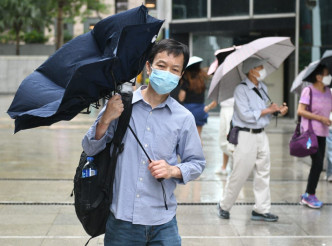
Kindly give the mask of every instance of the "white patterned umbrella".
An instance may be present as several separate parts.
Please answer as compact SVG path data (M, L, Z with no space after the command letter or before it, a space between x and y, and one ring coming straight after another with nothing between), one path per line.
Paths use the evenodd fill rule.
M239 49L228 55L222 64L217 69L212 79L208 95L210 98L219 102L224 101L233 96L235 88L245 77L242 71L242 63L248 58L253 56L262 59L268 59L264 65L268 75L277 69L292 52L295 48L291 42L289 37L264 37L266 38L261 38L244 45Z

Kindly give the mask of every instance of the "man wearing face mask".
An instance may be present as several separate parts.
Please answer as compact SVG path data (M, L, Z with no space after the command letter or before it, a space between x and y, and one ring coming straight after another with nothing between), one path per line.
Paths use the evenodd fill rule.
M234 112L232 120L233 127L239 128L238 139L238 143L235 147L233 154L233 171L228 179L224 193L218 207L220 218L227 219L231 218L229 212L236 200L240 191L251 173L254 172L254 188L255 204L252 211L252 220L256 220L273 222L278 220L278 216L270 213L271 204L269 183L270 177L270 157L269 142L264 129L269 123L272 115L277 112L284 116L287 113L288 109L285 103L280 107L274 103L270 104L267 95L267 87L262 81L266 76L266 71L264 67L266 61L252 56L243 62L242 71L247 76L236 88L234 94Z
M176 217L176 210L177 204L174 193L177 184L184 184L195 179L203 172L206 162L204 157L200 140L193 115L169 95L177 85L189 60L189 54L187 46L174 40L166 39L154 44L146 63L146 69L150 82L148 86L142 86L133 93L132 107L132 115L129 123L135 132L153 162L149 161L130 131L127 131L124 137L124 149L118 158L115 177L112 203L110 207L111 212L106 226L105 245L170 245L174 246L181 245L181 239L178 232ZM96 121L83 139L83 148L88 155L94 155L105 148L106 143L111 141L114 133L118 118L124 110L120 95L115 95L107 103L98 116ZM163 198L163 189L158 179L162 182L165 193ZM181 163L177 162L180 155Z

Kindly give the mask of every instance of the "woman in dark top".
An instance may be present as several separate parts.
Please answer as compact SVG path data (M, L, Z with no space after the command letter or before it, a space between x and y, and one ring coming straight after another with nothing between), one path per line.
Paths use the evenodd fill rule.
M204 103L205 99L205 91L206 87L205 82L208 77L207 73L202 69L201 70L200 66L201 61L190 65L186 69L184 75L182 76L181 87L179 95L179 101L194 115L198 132L201 137L202 126L207 122L208 115L207 112L211 109L217 105L214 101L206 107Z

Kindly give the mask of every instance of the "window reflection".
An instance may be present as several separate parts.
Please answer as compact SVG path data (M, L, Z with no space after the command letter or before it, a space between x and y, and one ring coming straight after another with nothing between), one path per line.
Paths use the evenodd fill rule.
M254 14L267 14L286 13L294 13L295 11L295 1L293 0L254 0Z
M249 1L247 0L238 0L234 1L226 0L211 0L211 16L213 17L232 16L249 15Z
M207 0L173 0L172 9L172 18L175 19L200 18L206 18L207 16Z
M128 8L128 0L115 0L115 3L116 13L119 13L127 10Z

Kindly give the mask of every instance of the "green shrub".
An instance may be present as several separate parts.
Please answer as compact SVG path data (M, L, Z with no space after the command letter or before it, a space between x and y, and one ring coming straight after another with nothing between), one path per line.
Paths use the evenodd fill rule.
M30 32L25 33L23 40L26 42L24 43L44 43L48 40L47 39L45 36L44 38L44 34L35 30L33 30Z
M73 38L73 35L70 34L69 31L65 30L64 33L64 43L65 43L69 41Z

